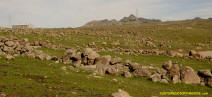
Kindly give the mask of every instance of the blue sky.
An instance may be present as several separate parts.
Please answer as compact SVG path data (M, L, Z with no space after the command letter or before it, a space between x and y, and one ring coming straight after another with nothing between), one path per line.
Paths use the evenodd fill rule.
M11 24L21 24L30 23L35 25L35 27L77 27L82 25L89 21L93 20L108 19L119 19L125 16L129 16L130 14L134 14L136 9L138 9L139 17L152 18L160 19L165 20L175 20L190 19L196 17L200 17L205 18L212 17L212 0L0 0L0 26L8 26L9 22L9 16L11 16Z

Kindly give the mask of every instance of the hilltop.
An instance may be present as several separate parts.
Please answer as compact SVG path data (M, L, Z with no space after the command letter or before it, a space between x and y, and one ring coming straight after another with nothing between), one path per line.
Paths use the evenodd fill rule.
M157 22L161 22L161 20L157 19L148 19L140 17L140 18L135 16L132 14L128 17L124 17L118 21L114 19L110 20L106 19L102 20L95 20L87 23L82 27L98 27L113 26L123 25L132 24L136 24L136 25L148 23Z

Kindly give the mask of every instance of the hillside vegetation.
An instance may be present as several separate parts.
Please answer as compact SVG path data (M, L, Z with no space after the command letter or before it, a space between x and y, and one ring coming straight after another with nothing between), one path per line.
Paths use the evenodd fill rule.
M163 55L132 53L134 54L123 52L121 50L133 50L128 52L143 50L173 51L189 56L189 51L193 50L198 51L212 51L212 19L194 19L192 20L157 22L152 22L135 25L130 24L98 27L61 28L41 29L36 28L34 29L16 29L2 28L0 32L0 37L15 38L26 41L34 45L40 45L35 49L51 56L55 56L59 58L63 56L65 51L70 48L76 48L79 50L86 48L92 48L98 52L101 56L106 55L110 55L113 57L119 57L123 59L123 61L130 60L144 66L149 65L160 67L166 62L170 60L182 66L190 66L196 71L203 69L207 69L212 70L212 62L207 60L202 60L191 57L185 57ZM25 55L18 56L14 56L14 59L9 60L3 55L0 56L0 95L6 94L9 97L110 97L112 93L116 92L119 89L126 91L133 97L150 97L155 96L162 97L159 92L195 92L208 93L208 95L201 95L201 97L212 97L212 88L197 84L187 84L183 83L171 84L167 84L151 81L147 78L137 77L126 78L120 75L116 76L107 75L103 76L93 76L93 71L81 69L82 68L71 68L74 64L65 64L61 62L57 62L50 60L41 60L34 58L30 58ZM195 95L188 95L185 97L200 97ZM162 96L165 97L174 97L172 96Z

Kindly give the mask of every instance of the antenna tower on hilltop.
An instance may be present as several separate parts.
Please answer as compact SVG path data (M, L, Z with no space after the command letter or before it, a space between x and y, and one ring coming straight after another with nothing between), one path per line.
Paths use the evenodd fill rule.
M12 22L11 18L12 18L10 14L9 13L8 20L8 27L11 27L11 20Z
M135 14L137 18L139 17L139 13L137 8Z

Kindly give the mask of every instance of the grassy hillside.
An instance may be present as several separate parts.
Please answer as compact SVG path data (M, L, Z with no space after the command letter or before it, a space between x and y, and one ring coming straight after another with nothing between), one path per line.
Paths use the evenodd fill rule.
M108 97L111 93L115 92L119 89L122 89L126 91L134 97L149 97L154 96L165 97L160 95L160 92L193 92L210 93L204 97L212 97L212 88L199 85L188 85L183 83L175 84L169 84L155 83L145 78L126 78L119 76L109 76L97 77L91 76L93 72L78 69L70 70L66 70L60 69L64 66L68 67L73 64L68 64L56 63L52 61L43 61L35 59L30 59L24 56L19 56L12 60L7 60L1 55L0 62L0 91L8 95L8 97L44 97L42 96L51 97ZM109 48L118 48L116 47L131 49L149 49L172 50L182 49L187 54L189 50L194 49L199 51L212 50L212 20L204 19L199 20L173 21L168 22L154 23L139 25L129 25L109 27L89 28L80 28L70 29L66 28L56 29L39 29L15 30L12 32L4 30L0 32L0 36L11 37L16 37L20 39L28 38L30 43L37 41L48 41L56 45L61 45L71 47L85 47L90 43L95 42L96 47ZM149 65L151 64L160 67L166 61L171 60L183 66L191 66L194 70L207 69L212 70L212 62L200 61L193 59L186 59L166 56L146 55L138 55L118 54L114 52L110 52L100 52L101 55L119 56L124 60L130 59L134 62L137 62L143 65ZM65 50L61 49L53 50L55 49L42 47L37 49L42 51L52 56L56 56L61 57ZM149 47L140 41L150 38L152 42L157 46L155 47ZM116 46L110 44L118 40L121 44ZM162 47L159 46L162 41L166 45ZM198 96L190 95L185 97L200 97ZM107 42L107 45L103 45L102 42Z
M88 75L92 74L88 71L78 70L62 70L61 67L68 65L60 64L56 64L50 61L42 61L35 59L29 59L25 57L16 57L14 61L9 61L4 58L1 58L0 71L0 91L6 93L10 97L41 97L45 96L50 97L56 97L57 94L60 97L90 97L108 97L111 93L115 92L120 88L126 91L134 97L143 97L160 96L160 92L167 92L171 91L180 92L180 91L187 92L199 92L203 93L205 92L209 93L208 97L211 96L212 89L204 86L198 85L187 85L182 83L180 84L168 84L156 83L152 82L145 78L127 78L116 76L105 76L101 78L96 78ZM203 68L208 68L205 64L201 66L195 66L192 64L196 64L197 61L190 61L189 64L184 63L185 60L180 61L181 62L186 65L190 65L196 69ZM157 61L148 61L148 63L161 63L161 61L155 62ZM143 63L142 61L148 60L148 58L144 59L141 59L137 62ZM158 58L165 60L170 58ZM136 57L134 56L126 56L129 57ZM115 78L119 81L114 81ZM189 97L195 97L193 96L186 96ZM211 63L207 65L212 65ZM202 63L197 65L204 64ZM176 60L178 59L173 59Z

